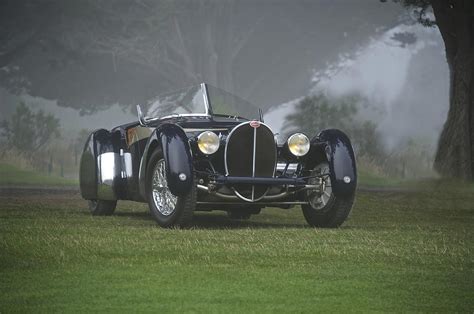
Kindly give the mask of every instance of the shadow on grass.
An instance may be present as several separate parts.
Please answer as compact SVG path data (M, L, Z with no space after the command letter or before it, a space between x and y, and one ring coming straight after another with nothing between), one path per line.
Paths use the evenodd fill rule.
M195 214L193 219L192 226L193 228L204 229L211 229L209 230L218 229L249 229L284 228L307 228L307 226L301 224L284 222L286 223L279 223L277 218L274 222L253 221L257 218L253 216L248 220L234 220L229 218L225 215L209 214L199 214Z
M277 219L273 222L269 222L253 221L254 216L247 220L235 220L228 218L225 214L207 213L195 213L190 228L193 229L220 230L227 229L255 229L278 228L309 228L306 225L294 223L278 223ZM148 211L138 212L115 212L113 216L146 221L154 221L151 215Z
M125 212L117 211L112 215L118 217L122 217L131 218L139 220L145 220L149 221L153 220L149 212Z

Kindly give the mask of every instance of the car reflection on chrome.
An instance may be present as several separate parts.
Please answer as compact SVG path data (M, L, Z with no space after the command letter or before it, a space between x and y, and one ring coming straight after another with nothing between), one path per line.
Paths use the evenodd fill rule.
M148 203L152 215L159 225L166 227L190 225L195 211L224 210L233 219L247 219L261 211L265 207L292 208L299 204L309 225L315 227L338 227L345 221L353 205L357 179L355 156L349 139L341 130L327 129L310 138L302 132L291 134L284 143L276 143L274 132L264 122L262 112L248 102L215 87L204 83L158 97L148 104L149 117L145 117L138 105L138 121L122 125L110 130L100 129L90 134L85 145L80 164L80 185L82 197L88 201L92 215L109 215L113 213L118 200L129 200Z

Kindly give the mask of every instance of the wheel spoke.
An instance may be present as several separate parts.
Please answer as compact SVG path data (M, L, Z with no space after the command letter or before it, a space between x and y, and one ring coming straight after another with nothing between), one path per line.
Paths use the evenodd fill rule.
M323 206L323 208L326 204L327 203L323 197L321 197L321 202Z
M317 192L309 191L307 193L307 198L311 206L316 210L323 210L330 201L333 196L331 184L330 172L328 163L321 163L314 168L310 175L315 177L315 178L319 177L321 181L320 182L322 185L321 190ZM317 184L314 181L310 183Z
M161 214L165 216L169 216L174 212L177 201L177 197L171 193L168 187L166 175L165 163L163 159L162 159L157 162L153 172L152 185L153 200L156 207Z

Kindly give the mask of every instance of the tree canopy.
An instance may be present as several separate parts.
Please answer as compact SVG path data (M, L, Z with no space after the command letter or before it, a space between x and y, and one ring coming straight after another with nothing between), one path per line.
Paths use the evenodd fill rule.
M368 1L364 3L288 1L257 2L247 1L195 1L51 0L5 0L0 3L0 36L5 39L0 42L0 84L16 94L24 92L49 99L57 99L60 105L71 107L90 113L114 103L129 105L144 102L160 93L205 81L240 95L263 106L280 103L302 93L309 87L313 68L326 63L334 56L334 51L346 50L368 39L377 29L393 22L396 10L380 10L379 4Z

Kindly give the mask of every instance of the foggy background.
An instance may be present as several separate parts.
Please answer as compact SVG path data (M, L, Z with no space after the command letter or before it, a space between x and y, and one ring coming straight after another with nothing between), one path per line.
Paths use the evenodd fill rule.
M0 120L10 120L19 103L24 102L34 113L41 109L60 120L60 137L54 138L34 156L44 159L44 163L22 162L22 167L44 168L60 159L62 176L77 177L77 159L86 133L98 128L108 128L136 120L135 104L144 104L161 93L204 82L220 87L252 102L265 111L265 120L275 131L284 133L286 116L295 112L296 104L306 97L321 94L331 100L357 96L355 120L373 122L372 136L379 138L381 154L365 156L362 143L358 152L363 171L384 175L407 177L433 176L431 164L437 140L448 110L448 72L443 43L437 28L428 28L418 24L414 16L399 5L372 0L348 1L112 1L91 0L83 1L50 1L7 0L0 3ZM2 158L11 163L15 158L4 151Z

